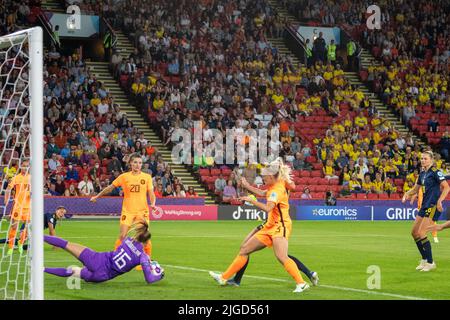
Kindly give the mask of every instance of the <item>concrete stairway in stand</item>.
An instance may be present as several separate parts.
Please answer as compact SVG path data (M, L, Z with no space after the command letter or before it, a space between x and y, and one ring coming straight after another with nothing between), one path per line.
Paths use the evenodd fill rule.
M179 177L185 186L193 186L198 195L205 198L205 203L208 204L214 203L214 200L210 197L206 191L185 167L184 165L172 163L171 152L166 146L164 146L160 139L151 128L149 124L144 119L137 109L128 102L128 98L123 90L112 76L108 68L108 62L86 62L87 65L99 81L102 82L112 95L114 99L114 102L119 104L122 111L126 112L128 118L133 122L134 126L138 128L139 132L143 132L146 139L150 141L153 146L156 147L161 154L165 162L169 163L174 172L175 176Z
M52 12L57 13L66 13L64 9L58 0L42 0L41 5L41 6L43 10Z

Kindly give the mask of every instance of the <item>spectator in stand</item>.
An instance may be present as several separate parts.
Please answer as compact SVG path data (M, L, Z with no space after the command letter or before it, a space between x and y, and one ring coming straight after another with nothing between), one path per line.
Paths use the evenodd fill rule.
M326 62L326 42L324 38L323 37L323 33L319 31L319 37L316 38L313 43L313 59L314 63L318 61Z
M67 197L75 197L79 196L79 194L77 188L76 189L75 184L71 183L67 189L65 190L65 194L63 194Z
M339 197L346 198L351 197L352 195L351 191L350 193L349 185L348 183L344 183L343 187L342 188L339 193Z
M160 198L163 197L164 192L163 187L161 182L159 182L158 184L157 182L154 192L156 197Z
M215 192L219 193L221 194L224 190L227 185L227 183L225 179L224 178L222 173L220 173L218 177L215 181Z
M447 131L445 131L441 138L440 143L441 148L440 151L445 161L450 161L450 133Z
M310 193L310 189L307 187L305 187L303 192L301 196L301 199L312 199L312 195Z
M184 190L182 185L181 184L177 184L175 188L175 193L176 195L174 196L179 197L186 197L186 192Z
M311 166L307 162L303 153L304 152L297 152L295 158L293 162L293 168L296 170L311 170Z
M59 154L60 152L60 148L56 145L54 136L53 138L52 136L50 139L50 141L47 145L46 154L47 158L53 157L53 154Z
M110 173L117 172L121 172L123 171L121 163L116 155L113 155L111 160L108 162L107 167L107 171Z
M323 167L323 171L325 178L329 180L332 179L339 179L339 177L335 174L335 170L333 165L333 161L330 159L326 161L326 165Z
M95 163L94 167L89 170L89 176L91 181L96 181L101 175L100 165L97 161L97 163Z
M88 174L84 174L83 179L83 180L79 182L78 187L79 192L80 196L89 196L93 195L94 191L94 187L92 183L89 179Z
M326 192L325 201L325 205L328 206L336 206L337 201L336 200L332 191L328 191Z
M438 132L439 124L435 116L432 116L430 120L429 120L427 124L428 126L428 131L433 132Z
M232 180L228 180L227 184L224 189L223 191L222 198L222 202L227 203L228 203L232 200L236 199L237 197L237 193L236 189L233 185L233 181Z
M416 114L414 107L410 104L404 108L403 113L403 119L404 123L408 125L410 120L413 118L415 118Z
M195 191L193 187L194 186L189 186L188 189L187 193L186 191L186 196L189 197L198 197L198 195Z
M65 193L65 189L66 189L64 180L63 179L61 175L57 175L56 178L55 187L55 191L59 194L57 195L63 196Z
M57 155L58 154L54 153L51 155L51 159L49 159L48 163L48 167L50 171L54 171L57 170L58 166L61 166L61 164L59 160L57 159Z
M163 193L163 197L175 197L176 195L177 194L173 191L172 186L171 184L168 184L164 192Z
M65 180L70 183L77 182L79 181L79 176L78 172L75 167L74 167L72 163L69 163L67 173L66 171L66 176Z

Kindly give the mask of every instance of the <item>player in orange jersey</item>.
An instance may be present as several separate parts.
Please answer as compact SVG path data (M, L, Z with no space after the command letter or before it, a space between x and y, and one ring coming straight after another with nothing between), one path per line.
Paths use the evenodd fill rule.
M122 242L126 237L132 224L140 220L144 220L149 224L149 210L147 196L148 195L150 199L150 207L154 210L156 209L155 204L156 198L153 189L152 176L141 171L142 167L142 160L141 156L137 154L130 155L129 163L131 167L131 171L121 174L107 187L98 194L90 199L91 202L95 203L97 199L111 192L118 187L122 187L124 194L120 224L120 228L119 237L116 241L115 248L119 247ZM152 247L150 239L144 247L145 252L151 257Z
M20 169L20 173L11 178L11 179L5 193L5 205L7 205L10 199L12 190L14 189L14 204L11 213L11 222L8 234L8 248L7 254L10 255L13 253L14 245L18 227L21 222L25 223L25 227L20 236L18 244L19 253L22 254L23 250L23 245L27 237L27 226L30 220L31 194L31 180L30 175L27 170L29 166L29 160L24 160Z
M210 274L220 285L226 285L228 280L237 272L243 268L247 262L250 254L267 247L273 247L274 254L287 271L294 279L296 283L296 289L293 291L299 293L309 288L309 285L303 280L299 269L294 260L288 256L288 240L292 230L292 222L289 213L289 197L286 188L286 181L290 181L289 173L291 169L282 163L282 161L278 160L272 163L260 172L263 177L264 183L268 188L266 194L267 200L266 204L259 202L252 197L242 197L241 200L248 202L260 209L268 212L268 219L241 247L238 255L226 271L222 274L218 274L211 271Z

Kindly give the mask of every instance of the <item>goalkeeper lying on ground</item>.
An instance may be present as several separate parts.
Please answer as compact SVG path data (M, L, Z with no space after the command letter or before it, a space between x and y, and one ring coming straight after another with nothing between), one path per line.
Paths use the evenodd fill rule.
M44 241L49 244L63 249L70 253L83 263L84 267L66 268L45 268L44 272L62 277L68 277L73 276L78 277L88 282L102 282L110 280L131 270L140 264L144 273L145 280L149 283L157 282L164 277L164 271L155 261L151 262L149 257L144 251L144 246L151 237L147 222L143 221L135 224L130 231L136 234L132 237L128 236L115 251L107 252L96 252L86 247L79 244L71 243L61 238L50 236L44 236Z

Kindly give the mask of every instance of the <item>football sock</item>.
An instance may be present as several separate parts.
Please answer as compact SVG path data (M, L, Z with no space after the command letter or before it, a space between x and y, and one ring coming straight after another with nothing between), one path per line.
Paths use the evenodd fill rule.
M21 232L20 237L19 244L22 245L23 245L27 237L27 231L28 233L27 229L25 229Z
M422 240L422 243L425 257L428 263L433 263L432 252L431 244L427 237Z
M284 267L286 270L292 277L296 282L297 284L304 283L304 281L296 264L293 260L289 258L289 259L286 260L284 264Z
M13 249L14 247L15 240L17 229L10 228L8 235L8 245L9 249Z
M295 257L291 255L288 255L288 257L294 261L300 271L304 273L310 280L312 276L312 275L310 270L299 260Z
M243 276L249 263L249 257L251 256L248 256L247 261L243 267L237 272L233 279L236 283L240 284Z
M114 250L114 251L117 250L118 247L122 244L122 240L118 239L115 241Z
M222 275L222 278L226 280L227 280L234 274L238 271L245 265L248 260L248 256L244 256L238 255L234 260L230 266L228 268Z
M144 249L144 251L150 258L152 254L152 244L150 240L147 240L149 241L145 244Z
M416 244L419 251L421 255L422 259L423 260L427 259L426 258L425 252L423 247L422 240L426 239L428 238L425 238L421 239L415 239Z
M45 267L44 272L55 275L61 277L68 277L72 275L73 273L72 269L70 268L46 268Z
M59 237L51 236L44 235L44 241L49 244L54 246L57 247L65 249L68 243L68 241L60 238Z

